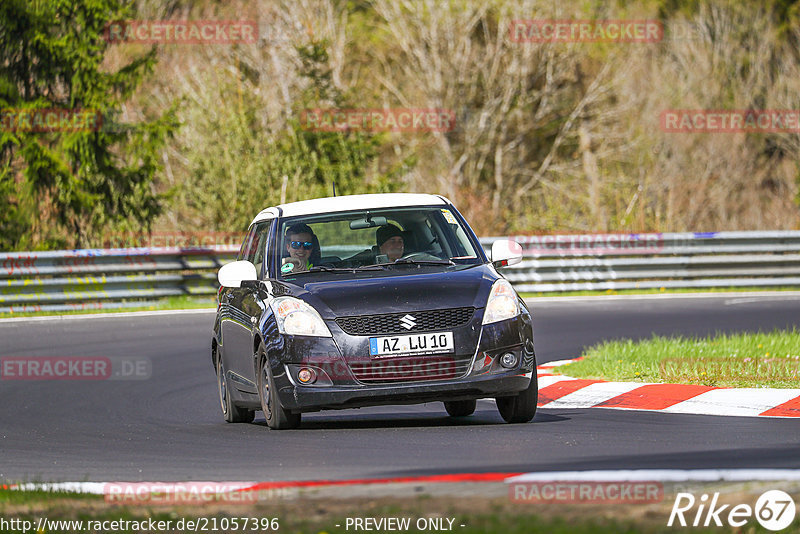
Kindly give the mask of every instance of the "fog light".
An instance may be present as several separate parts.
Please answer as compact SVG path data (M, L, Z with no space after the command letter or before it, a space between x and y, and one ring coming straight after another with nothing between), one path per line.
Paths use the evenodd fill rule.
M306 384L312 383L316 381L316 372L312 369L303 367L298 372L298 379L301 383Z
M500 361L501 365L506 368L512 368L516 366L517 362L517 358L515 354L509 352L502 355Z

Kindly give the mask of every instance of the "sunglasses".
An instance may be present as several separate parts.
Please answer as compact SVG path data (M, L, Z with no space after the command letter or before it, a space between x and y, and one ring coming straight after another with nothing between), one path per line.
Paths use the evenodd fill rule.
M291 240L290 245L292 249L300 249L301 247L307 250L311 250L313 247L313 243L308 241L303 242L301 241L292 241Z

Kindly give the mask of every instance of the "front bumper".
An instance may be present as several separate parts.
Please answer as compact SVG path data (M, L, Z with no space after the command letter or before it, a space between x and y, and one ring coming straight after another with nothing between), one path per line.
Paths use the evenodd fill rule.
M282 406L289 411L302 412L384 405L415 404L427 402L464 400L515 395L529 387L535 366L530 318L527 314L491 325L481 325L479 313L466 327L454 330L455 350L453 354L413 357L410 367L404 367L403 358L388 358L377 362L378 368L374 375L361 371L354 374L354 368L360 364L368 366L376 363L369 355L369 336L347 336L332 323L333 338L305 338L285 336L275 352L276 358L271 359L274 380ZM297 373L301 366L312 367L319 378L314 384L302 384ZM500 354L512 352L518 360L514 367L505 368L500 365ZM390 371L395 361L400 375L380 375L383 361ZM424 376L423 368L431 371L432 375ZM445 359L429 367L434 359Z
M463 400L513 395L525 390L530 384L532 373L521 373L517 370L502 374L495 374L479 376L470 376L454 381L358 386L335 386L331 387L303 386L289 384L279 387L280 400L284 408L296 412L306 412L327 409L342 409L383 405L417 404L426 402Z

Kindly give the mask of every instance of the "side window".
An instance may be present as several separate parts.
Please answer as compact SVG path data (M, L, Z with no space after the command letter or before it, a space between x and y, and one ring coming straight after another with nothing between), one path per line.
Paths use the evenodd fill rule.
M266 246L269 234L271 224L271 220L260 224L259 223L254 240L254 259L250 261L255 265L260 277L264 276L262 271L264 259L266 251Z
M250 251L252 247L252 243L256 234L256 224L250 227L244 240L238 256L236 260L251 260L252 258Z
M238 257L239 260L247 260L254 264L259 272L260 272L265 252L265 248L268 237L271 220L253 225L250 229Z

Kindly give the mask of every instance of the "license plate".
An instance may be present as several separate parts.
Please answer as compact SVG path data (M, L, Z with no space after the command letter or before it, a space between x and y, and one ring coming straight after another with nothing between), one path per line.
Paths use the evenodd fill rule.
M385 357L394 355L415 354L433 354L450 352L454 351L453 332L440 332L438 333L414 334L384 337L376 337L370 338L370 354L375 357Z

